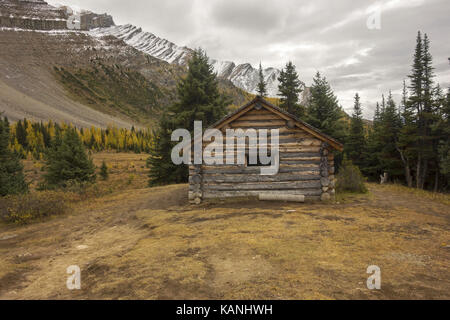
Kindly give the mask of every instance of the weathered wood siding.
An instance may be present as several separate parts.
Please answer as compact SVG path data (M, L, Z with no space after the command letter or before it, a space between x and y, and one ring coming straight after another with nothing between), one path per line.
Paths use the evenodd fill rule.
M330 148L319 139L299 128L286 125L287 121L272 112L263 108L259 110L253 109L230 123L225 127L221 129L225 136L226 128L259 129L279 129L280 134L279 139L280 165L278 174L271 176L261 176L259 167L248 167L244 165L192 165L189 170L190 180L189 197L191 201L198 203L203 199L235 197L256 196L263 192L269 192L273 194L298 194L305 195L306 199L313 200L326 200L334 197L334 159ZM203 142L203 148L211 143ZM236 149L241 149L245 146L237 146ZM267 147L270 151L270 139ZM224 137L224 152L226 150Z

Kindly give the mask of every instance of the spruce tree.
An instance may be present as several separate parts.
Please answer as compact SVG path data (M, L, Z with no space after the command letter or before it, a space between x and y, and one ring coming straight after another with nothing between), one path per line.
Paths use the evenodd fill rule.
M257 87L257 91L259 96L263 98L266 97L267 93L267 87L266 83L264 79L263 71L261 63L260 63L259 67L259 71L258 75L259 77L259 81Z
M100 170L100 176L101 176L103 180L107 180L109 176L108 168L105 161L102 161L102 164Z
M9 149L10 139L10 129L8 119L0 119L0 196L4 196L14 194L18 194L27 192L28 186L25 181L23 171L23 167L18 157Z
M362 115L362 109L359 94L356 92L353 112L351 120L350 125L349 135L345 147L348 157L355 165L359 166L363 166L363 159L366 145L366 141L364 129L364 125Z
M213 69L206 54L203 50L197 49L194 53L188 65L188 71L187 76L180 81L177 87L177 91L178 101L171 105L163 115L160 120L159 127L154 133L155 140L153 149L147 162L150 168L150 185L157 185L175 183L186 182L188 178L188 170L186 165L181 165L177 166L172 163L171 156L171 151L177 142L171 142L171 136L172 132L177 129L186 129L193 133L194 125L194 121L202 121L204 129L222 118L226 113L226 107L229 103L229 99L219 92L217 76Z
M379 136L380 140L381 148L379 155L381 168L383 172L387 172L392 179L399 179L403 177L403 167L400 161L397 146L398 148L398 141L401 128L401 124L396 105L391 92L389 92L388 98L385 104L385 108L381 115L380 126L379 128L380 132Z
M280 105L280 107L284 109L290 113L300 118L303 118L305 114L305 108L299 104L299 95L303 90L303 83L299 79L295 66L292 62L287 62L285 69L281 70L278 80L280 82L279 87Z
M410 84L409 88L410 94L405 112L410 118L410 122L406 124L402 132L400 140L404 148L412 155L411 158L415 163L414 167L415 173L415 184L417 188L424 188L432 168L435 164L437 159L433 149L437 137L433 136L433 127L436 122L436 117L437 111L434 107L433 100L433 93L434 73L432 65L432 57L430 51L430 42L426 33L422 38L422 34L418 32L411 73L408 77L410 78Z
M341 107L339 106L337 98L334 93L326 78L321 76L318 71L316 75L313 79L313 84L311 88L311 97L310 104L307 111L308 116L306 121L326 134L327 134L336 139L344 141L346 136L346 125L343 119L344 113Z
M373 181L377 180L381 171L381 167L379 158L379 154L382 147L382 143L380 137L382 133L380 127L381 111L379 103L377 102L372 126L368 131L367 143L364 154L364 163L361 168L363 174Z
M46 174L44 175L46 186L50 188L61 187L66 187L68 182L87 183L92 183L96 181L95 167L92 161L88 156L81 140L78 134L74 128L68 128L61 138L61 134L57 134L52 142L52 147L46 152L46 162L45 166Z
M447 180L443 187L449 187L448 183L450 178L450 125L450 89L449 87L444 104L442 110L442 118L439 124L440 129L442 132L441 139L439 140L438 151L440 171Z
M404 80L403 84L402 103L400 108L400 115L399 117L401 126L397 143L397 150L400 156L400 158L403 164L405 180L408 187L412 187L413 185L412 164L415 157L415 149L412 148L415 144L416 125L414 119L414 113L409 106L408 92L407 90L406 83Z

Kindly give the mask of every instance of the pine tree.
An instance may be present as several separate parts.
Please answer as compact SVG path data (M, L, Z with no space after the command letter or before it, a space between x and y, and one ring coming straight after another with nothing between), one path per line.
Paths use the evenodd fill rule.
M447 178L450 178L450 139L447 137L450 137L450 89L449 87L447 94L443 111L443 115L442 119L441 126L443 133L443 137L440 141L439 146L440 168L442 174L447 176Z
M280 105L280 107L284 109L290 113L300 118L304 118L305 112L304 107L299 104L299 95L303 90L303 83L299 79L295 66L292 62L287 62L285 69L281 70L278 80L280 82L279 87Z
M381 148L379 156L381 168L383 172L387 172L389 176L394 179L398 179L403 177L402 163L400 161L397 148L398 144L399 135L401 128L401 123L395 103L391 92L389 92L388 98L385 104L384 111L382 112L379 130L380 130L379 136L381 144Z
M320 130L336 139L344 141L346 136L346 125L343 119L344 112L340 106L339 106L337 98L334 93L326 78L321 76L318 71L313 80L313 84L311 87L311 99L307 114L308 114L307 121L309 123Z
M3 121L0 117L0 196L4 196L12 194L17 194L24 193L28 190L28 186L25 181L23 171L23 167L18 158L9 148L10 140L10 129L8 120L5 118Z
M102 164L100 170L100 176L101 176L103 180L108 180L109 175L108 168L105 161L103 159Z
M436 102L439 106L438 108L440 116L434 128L434 133L437 138L434 148L436 151L438 166L439 173L443 176L444 180L441 184L444 189L448 189L449 185L450 175L450 105L450 87L445 97L441 94L442 90L438 86L436 97L437 97ZM437 191L438 181L435 181L435 191ZM436 180L438 177L436 175Z
M380 105L377 101L372 127L368 129L367 145L363 156L364 160L361 170L365 176L367 176L370 180L375 181L378 177L381 171L381 166L379 156L380 151L382 147L382 143L380 137L381 133L380 126L381 112Z
M345 146L348 157L355 165L359 166L363 166L363 158L365 153L366 141L364 129L364 125L362 115L362 111L359 94L356 92L354 105L354 109L351 120L350 125L349 135Z
M437 162L436 156L433 151L433 147L436 139L432 134L432 129L436 122L436 111L433 102L433 92L434 74L432 64L432 57L430 51L430 42L426 33L423 38L420 32L418 32L411 74L408 76L410 79L410 95L407 103L405 112L409 118L410 122L406 124L401 136L402 146L407 149L415 163L415 173L416 187L423 189L427 181L433 165Z
M259 69L259 81L257 87L257 91L259 96L263 98L266 97L267 93L267 87L266 83L264 79L263 71L261 63L260 62Z
M397 150L400 156L400 158L403 164L405 180L408 187L413 187L412 164L413 160L415 156L415 152L411 147L415 144L415 140L416 128L414 120L414 114L409 105L408 93L405 80L403 83L402 104L400 108L400 119L401 127L399 132L399 136L397 144Z
M21 120L19 120L16 126L16 130L15 134L19 144L23 146L26 149L28 147L27 138L27 134L25 126L27 122L25 118L24 120L24 124L23 125Z
M226 107L229 103L229 99L219 92L217 76L212 67L206 54L203 50L199 49L194 52L192 59L189 62L187 76L178 83L177 90L178 101L169 107L165 114L161 118L159 127L154 133L155 140L153 149L151 150L148 162L150 169L150 185L155 185L186 182L188 178L188 170L186 165L177 166L172 163L171 158L171 151L177 142L171 142L171 134L174 130L183 128L189 130L192 134L194 127L194 121L202 121L204 129L220 119L226 114Z
M52 143L52 147L47 151L46 158L46 163L45 167L46 173L44 177L47 186L51 188L58 187L66 187L68 182L86 183L92 183L96 181L95 167L91 159L87 156L86 151L78 134L74 128L69 128L65 131L63 136L57 134Z

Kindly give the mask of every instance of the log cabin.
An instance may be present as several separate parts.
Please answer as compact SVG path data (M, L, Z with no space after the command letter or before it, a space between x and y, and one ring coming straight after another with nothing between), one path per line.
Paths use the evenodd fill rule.
M238 197L260 197L269 194L273 196L302 196L306 200L320 200L325 201L335 198L335 184L334 151L342 151L344 147L341 143L301 120L272 104L260 97L256 98L216 123L210 128L219 130L224 134L227 129L253 129L257 131L263 129L279 129L279 166L278 173L274 175L260 175L260 167L248 164L248 148L245 164L219 164L207 165L203 161L201 165L189 164L189 202L198 204L207 199ZM202 140L203 151L208 143Z

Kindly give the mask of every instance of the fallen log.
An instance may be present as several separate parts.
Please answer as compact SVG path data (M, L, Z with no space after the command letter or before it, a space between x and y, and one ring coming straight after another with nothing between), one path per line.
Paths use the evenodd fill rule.
M281 194L259 193L259 200L262 201L282 201L297 202L301 202L301 203L305 202L305 195L282 194Z

